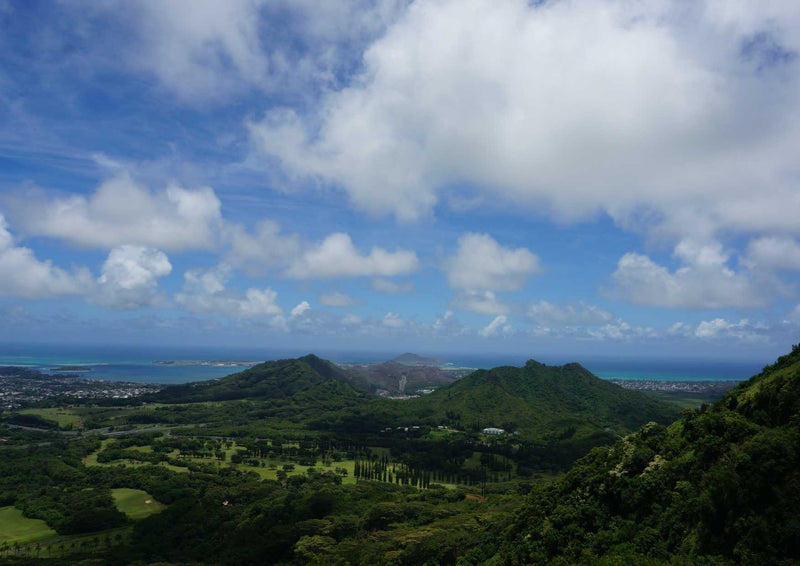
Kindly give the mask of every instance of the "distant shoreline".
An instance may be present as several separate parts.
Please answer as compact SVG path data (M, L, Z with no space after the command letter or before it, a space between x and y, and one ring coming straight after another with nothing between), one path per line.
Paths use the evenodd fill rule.
M220 367L252 367L263 362L261 361L244 361L222 360L157 360L152 362L155 365L170 366L197 366Z
M648 380L608 379L607 381L624 388L641 391L678 392L707 394L708 393L714 393L723 394L732 389L742 381L733 380L721 381L670 381Z

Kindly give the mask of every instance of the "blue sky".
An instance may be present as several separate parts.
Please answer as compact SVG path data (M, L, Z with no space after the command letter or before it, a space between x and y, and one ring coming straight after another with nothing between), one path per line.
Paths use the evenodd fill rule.
M786 350L799 334L800 198L797 149L800 145L800 11L794 2L755 3L610 0L596 3L463 0L289 2L281 0L0 2L0 315L0 341L13 342L177 344L475 352L766 358Z

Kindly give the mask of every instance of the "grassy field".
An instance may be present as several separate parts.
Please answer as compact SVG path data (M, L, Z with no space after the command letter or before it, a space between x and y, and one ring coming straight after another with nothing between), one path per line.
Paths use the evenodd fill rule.
M287 476L305 475L311 466L305 466L294 462L277 459L259 459L260 465L252 465L245 463L233 464L230 457L237 453L238 446L234 443L222 449L225 453L225 461L215 459L186 456L181 458L177 449L169 453L170 458L178 459L189 464L199 464L210 465L218 468L231 467L240 471L257 473L262 479L277 480L279 471L283 469L285 465L289 464L290 470L286 470ZM106 463L97 463L97 451L83 459L86 466L126 466L137 467L158 465L179 473L190 473L188 468L163 462L156 464L125 459ZM326 466L319 460L313 468L319 471L325 471L334 472L336 468L344 468L348 473L342 477L342 485L352 485L357 483L354 474L355 460L344 460L339 462L331 462L330 466ZM465 468L480 469L480 453L476 452L467 460ZM371 447L373 454L380 456L389 455L388 449L377 447ZM437 481L436 483L450 489L454 489L460 485ZM152 452L151 446L129 448L143 452ZM117 442L113 439L104 439L102 445L101 450L110 443ZM512 462L512 475L516 475L515 467ZM496 474L502 479L505 473L499 472Z
M83 461L84 465L88 466L103 465L103 464L98 463L97 458L98 453L103 449L111 442L114 440L111 439L105 439L101 441L101 445L100 449L84 457Z
M123 488L112 489L111 494L118 509L132 519L143 519L161 511L166 506L153 499L152 495L139 489L130 489L122 487Z
M147 492L140 490L124 488L112 489L112 496L118 509L130 518L135 520L142 519L150 515L160 512L165 506L154 499Z
M56 532L46 525L44 521L36 519L30 519L23 516L21 511L12 506L0 508L0 544L5 543L13 544L16 543L29 543L49 539L57 536Z
M226 455L226 459L223 463L216 460L190 457L186 457L185 460L190 462L206 464L212 464L220 466L232 467L241 471L248 471L257 473L263 479L269 479L276 480L278 471L282 469L284 465L289 464L295 466L292 470L287 472L287 476L293 476L305 474L310 467L287 461L263 459L265 466L253 466L245 463L237 464L230 463L230 456L235 453L237 446L234 444L231 448L225 449ZM354 472L355 460L346 460L338 462L332 462L330 467L326 467L322 462L318 461L314 468L319 471L334 471L336 467L347 469L347 475L342 478L343 485L355 484ZM170 455L177 457L177 450Z
M22 414L34 415L45 419L57 422L60 428L64 428L71 426L74 428L79 428L83 426L83 422L80 416L68 409L60 408L38 408L36 409L27 409L19 412Z
M691 392L671 392L647 391L648 394L665 401L674 403L682 409L695 409L704 403L712 403L720 399L722 395L716 394L706 394Z

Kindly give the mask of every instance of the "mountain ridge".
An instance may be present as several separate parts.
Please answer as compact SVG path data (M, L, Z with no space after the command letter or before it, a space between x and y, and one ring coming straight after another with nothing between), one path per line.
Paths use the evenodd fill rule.
M505 541L494 563L619 564L796 564L800 558L800 521L796 511L800 506L800 357L800 346L794 346L791 352L741 384L716 403L685 411L680 419L666 427L652 422L609 447L596 448L577 462L562 480L534 491L504 537Z

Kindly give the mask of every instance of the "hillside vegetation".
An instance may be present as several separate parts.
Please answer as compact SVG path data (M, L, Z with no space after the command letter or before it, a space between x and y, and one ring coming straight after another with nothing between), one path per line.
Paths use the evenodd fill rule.
M364 397L355 387L362 385L357 379L347 374L333 364L314 355L310 354L300 358L271 361L259 364L248 369L223 378L168 387L156 394L149 396L147 400L168 403L182 403L237 400L242 399L287 399L297 396L307 399L322 399L333 395L356 399Z
M800 347L795 346L792 352L729 393L719 403L686 412L681 419L666 427L652 422L611 447L596 448L573 467L563 480L535 491L515 521L494 563L505 564L797 564L800 559L800 400Z
M531 360L524 366L478 371L430 395L405 401L380 399L354 387L351 376L316 356L267 363L213 382L166 388L155 405L71 408L93 433L69 438L0 427L9 445L0 449L0 502L19 518L43 520L50 529L42 550L15 533L4 553L17 564L282 564L515 566L533 564L667 565L794 564L800 562L800 489L800 347L714 404L686 411L674 422L671 406L596 378L579 364L548 366ZM502 426L510 433L495 435L481 433L481 426Z
M456 421L464 426L477 428L490 427L501 427L511 432L516 431L527 437L542 437L553 432L567 439L577 433L621 432L630 430L650 420L669 422L678 416L672 407L645 394L621 388L597 377L579 364L573 363L560 366L549 366L530 359L523 367L502 366L488 370L479 370L460 380L427 396L409 402L412 412L421 414L432 412L439 417Z

